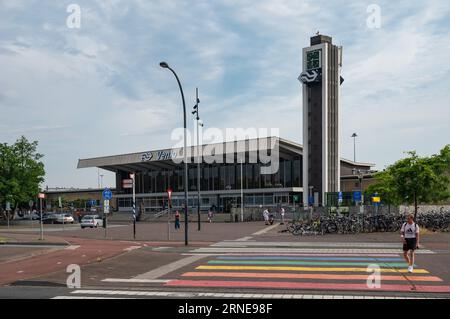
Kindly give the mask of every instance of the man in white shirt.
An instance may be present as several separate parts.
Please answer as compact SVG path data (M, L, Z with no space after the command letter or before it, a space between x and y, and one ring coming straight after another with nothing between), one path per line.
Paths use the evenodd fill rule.
M285 214L285 210L282 206L280 210L281 220L281 225L284 225L285 222L284 218Z
M415 250L419 248L419 234L420 230L418 225L414 221L414 216L410 213L406 222L402 225L401 232L401 237L403 241L403 245L404 257L408 265L408 272L412 273L414 268Z
M265 225L268 225L269 223L269 212L266 208L263 212L263 216L265 223Z

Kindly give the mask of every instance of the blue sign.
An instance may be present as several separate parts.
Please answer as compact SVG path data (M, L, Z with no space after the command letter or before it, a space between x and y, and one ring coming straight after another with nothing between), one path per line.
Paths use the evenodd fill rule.
M97 205L97 201L95 200L89 200L87 204L91 206L96 206Z
M113 196L111 190L107 188L107 189L104 190L102 194L104 200L111 200Z
M309 205L312 205L310 206L314 205L314 196L309 196L308 201Z
M353 200L356 202L361 202L362 200L362 192L360 191L357 191L353 192Z

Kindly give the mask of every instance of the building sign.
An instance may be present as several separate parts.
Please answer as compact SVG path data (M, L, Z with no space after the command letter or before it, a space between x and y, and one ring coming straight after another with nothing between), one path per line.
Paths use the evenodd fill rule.
M141 161L143 162L158 161L167 160L171 160L177 158L177 152L172 150L165 150L161 151L151 152L146 152L141 154Z
M131 179L126 179L122 180L122 188L127 189L131 189L133 186L133 180Z
M153 153L151 152L145 152L147 153L143 153L141 156L141 161L144 162L151 161L153 158Z

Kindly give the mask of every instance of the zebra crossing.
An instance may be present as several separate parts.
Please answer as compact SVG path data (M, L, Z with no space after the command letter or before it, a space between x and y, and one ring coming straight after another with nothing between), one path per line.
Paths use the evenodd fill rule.
M361 243L277 242L228 241L217 243L208 247L193 250L191 254L209 254L210 258L190 270L185 272L177 279L169 280L163 286L172 287L246 289L295 290L370 292L411 293L450 293L450 286L444 284L442 279L432 274L428 270L417 265L413 274L408 273L407 266L402 257L402 251L398 244L392 243ZM368 280L374 266L379 272L380 286L368 285ZM423 249L418 251L419 255L435 254L432 250Z
M128 279L107 278L102 281L113 285L100 289L80 289L72 291L67 295L58 296L54 299L164 298L281 299L408 299L450 298L450 286L444 280L421 265L420 260L436 253L427 249L418 250L417 264L412 274L407 272L407 266L403 259L401 247L395 243L388 243L260 242L247 239L243 240L218 242L207 247L194 248L184 253L181 259ZM374 274L367 269L374 266L378 267L380 286L368 285L369 276Z

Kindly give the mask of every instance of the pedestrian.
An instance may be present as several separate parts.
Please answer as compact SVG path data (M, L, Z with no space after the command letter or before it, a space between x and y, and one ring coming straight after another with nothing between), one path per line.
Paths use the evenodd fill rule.
M213 213L211 209L208 211L208 219L209 223L212 223L213 215Z
M269 225L269 213L268 209L265 209L263 212L263 216L265 223L265 225Z
M175 230L181 229L180 228L180 214L178 210L177 209L175 216Z
M280 209L281 223L281 225L284 225L285 221L284 217L285 215L285 210L282 206Z
M408 265L408 273L412 273L414 269L415 254L415 250L419 248L419 234L420 230L418 225L415 223L413 214L409 214L407 218L407 222L402 225L401 232L401 237L403 241L403 246L404 258Z

